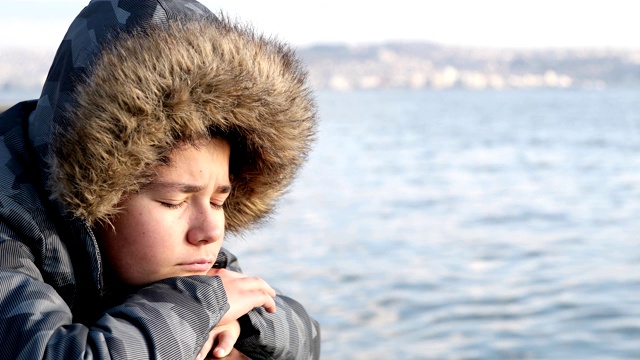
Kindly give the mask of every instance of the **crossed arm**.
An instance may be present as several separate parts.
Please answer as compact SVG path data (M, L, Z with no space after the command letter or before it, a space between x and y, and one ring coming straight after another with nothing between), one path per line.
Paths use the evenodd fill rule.
M296 301L281 295L276 295L269 285L257 278L242 275L234 265L237 261L231 254L223 253L231 259L223 268L212 269L209 276L194 276L164 279L145 287L128 297L123 303L108 309L92 324L74 323L71 309L53 287L44 281L28 248L20 242L5 238L0 243L0 332L5 345L0 348L0 358L60 359L67 358L132 358L143 359L160 357L185 359L196 358L200 353L207 354L217 339L223 352L214 355L229 354L231 343L241 352L254 359L318 359L320 346L318 325Z
M230 307L218 325L212 331L200 355L204 356L216 341L218 345L212 351L215 357L225 357L234 346L243 353L257 359L265 358L284 359L319 359L320 347L320 331L318 323L309 316L303 306L294 300L278 293L262 279L242 274L237 258L223 248L214 267L207 275L219 277L224 285Z

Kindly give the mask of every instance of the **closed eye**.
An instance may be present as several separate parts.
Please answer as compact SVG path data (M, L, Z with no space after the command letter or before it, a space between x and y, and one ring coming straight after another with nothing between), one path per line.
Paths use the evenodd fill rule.
M223 205L219 205L212 202L211 203L210 202L211 206L211 207L217 210L221 210L223 209Z
M181 202L177 204L160 201L159 203L163 206L168 208L171 209L178 209L182 207L185 203L183 202Z

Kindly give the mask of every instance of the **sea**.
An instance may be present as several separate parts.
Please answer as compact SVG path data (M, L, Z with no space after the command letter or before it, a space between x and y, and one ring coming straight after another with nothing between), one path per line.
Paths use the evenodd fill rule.
M319 124L316 142L308 161L268 222L252 232L226 238L226 246L238 256L244 272L261 277L282 292L298 300L322 326L322 359L640 359L640 88L609 89L425 90L379 90L317 93Z
M490 91L452 90L386 90L318 93L317 98L320 122L315 147L292 188L266 225L241 237L228 238L227 246L238 255L245 272L265 278L270 284L302 303L322 327L322 359L640 359L640 88L617 89L533 89Z

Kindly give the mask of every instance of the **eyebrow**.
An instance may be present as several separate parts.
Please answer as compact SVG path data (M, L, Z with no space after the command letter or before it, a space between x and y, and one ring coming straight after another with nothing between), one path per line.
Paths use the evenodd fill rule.
M150 188L158 188L167 189L173 191L179 191L183 193L196 193L201 191L205 189L205 186L200 185L196 185L184 183L164 182L153 182L147 186ZM216 193L227 194L231 192L231 185L221 185L216 188Z

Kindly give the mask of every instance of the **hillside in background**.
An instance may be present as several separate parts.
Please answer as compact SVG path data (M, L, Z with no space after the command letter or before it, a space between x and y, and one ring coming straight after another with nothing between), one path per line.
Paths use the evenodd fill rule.
M335 45L321 45L297 49L298 53L308 65L313 86L317 89L341 90L389 88L439 89L452 88L490 89L543 87L566 88L640 87L640 50L592 49L557 49L531 50L470 48L447 46L430 43L395 42L391 43L357 46ZM0 51L0 92L5 94L12 93L37 93L41 87L53 57L54 51L14 49Z
M318 88L327 88L340 90L378 88L446 88L457 87L477 89L493 88L556 87L624 87L640 85L640 50L570 49L525 50L505 49L487 49L444 46L431 43L391 43L387 44L354 47L340 46L317 46L299 50L299 53L308 64L314 85Z

